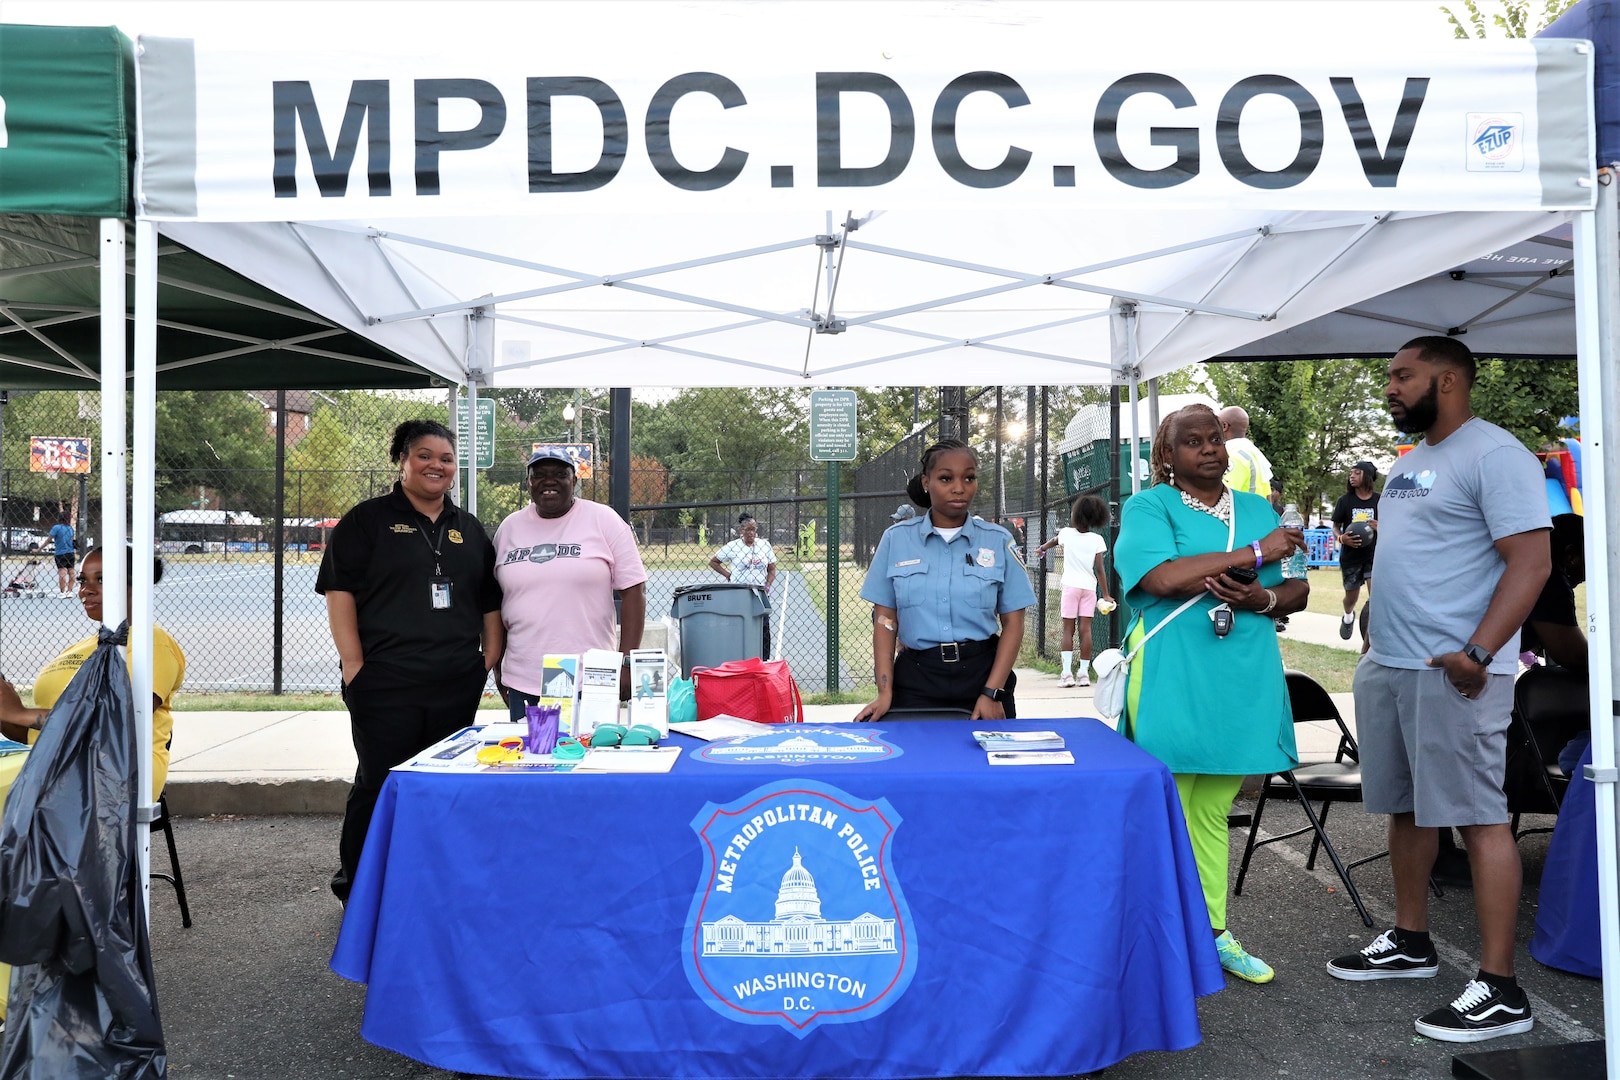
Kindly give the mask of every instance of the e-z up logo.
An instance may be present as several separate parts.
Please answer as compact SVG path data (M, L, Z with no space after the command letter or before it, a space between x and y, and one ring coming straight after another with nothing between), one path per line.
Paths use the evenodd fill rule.
M915 970L917 949L913 924L891 864L893 838L900 819L886 800L864 801L816 780L768 784L726 805L707 804L692 822L705 858L704 870L686 921L682 945L683 965L692 988L718 1014L742 1024L777 1024L801 1039L820 1023L853 1023L882 1013L906 991Z
M1505 172L1521 172L1524 167L1523 134L1523 116L1519 113L1468 113L1467 117L1468 171Z

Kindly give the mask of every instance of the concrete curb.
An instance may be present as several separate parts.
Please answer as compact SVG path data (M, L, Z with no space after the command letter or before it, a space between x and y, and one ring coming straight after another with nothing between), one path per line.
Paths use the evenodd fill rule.
M343 814L351 785L349 778L326 778L267 779L259 778L219 779L177 778L166 786L165 794L171 813L178 817L199 817L219 815Z

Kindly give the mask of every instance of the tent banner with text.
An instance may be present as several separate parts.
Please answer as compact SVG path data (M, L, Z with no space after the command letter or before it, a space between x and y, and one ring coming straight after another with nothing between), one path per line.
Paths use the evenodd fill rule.
M1351 210L1571 210L1593 205L1592 51L1586 42L1554 39L1348 45L1325 39L1314 49L1267 45L1263 25L1245 33L1243 50L1211 50L1206 39L1147 32L1122 40L1088 31L1086 5L1031 5L998 22L939 3L861 4L858 26L820 26L819 5L548 3L545 41L494 26L480 49L441 51L424 39L421 55L341 49L343 42L312 42L310 51L255 52L252 43L142 37L139 212L153 219L219 221L365 220L560 213L795 211L879 207Z

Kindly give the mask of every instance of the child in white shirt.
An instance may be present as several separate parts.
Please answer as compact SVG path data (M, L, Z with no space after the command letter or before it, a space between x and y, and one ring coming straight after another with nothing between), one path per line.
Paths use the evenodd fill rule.
M1061 610L1062 620L1062 687L1089 686L1089 666L1092 649L1091 621L1100 595L1111 611L1113 602L1108 592L1103 556L1108 545L1101 531L1108 523L1108 506L1099 496L1087 495L1076 499L1071 514L1071 524L1039 549L1042 554L1059 545L1063 548L1063 564ZM1079 627L1081 665L1078 681L1073 673L1074 641L1077 622Z

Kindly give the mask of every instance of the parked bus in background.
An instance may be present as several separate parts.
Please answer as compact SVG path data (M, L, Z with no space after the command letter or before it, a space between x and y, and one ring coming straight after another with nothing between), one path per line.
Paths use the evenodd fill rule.
M264 541L263 524L257 516L243 511L184 509L158 515L157 536L159 552L166 554L196 554L259 550Z

